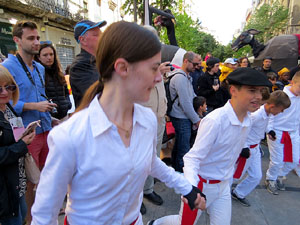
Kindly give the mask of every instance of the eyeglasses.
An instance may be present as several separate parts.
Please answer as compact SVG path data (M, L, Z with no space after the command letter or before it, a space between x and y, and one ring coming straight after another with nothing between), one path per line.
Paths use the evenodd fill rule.
M2 93L4 89L8 92L14 92L16 89L16 85L6 85L8 86L6 86L1 87L0 85L0 93Z
M194 68L195 67L202 64L198 63L195 63L197 62L188 61L193 64Z
M41 46L43 44L53 45L52 44L52 42L47 40L48 41L40 41Z

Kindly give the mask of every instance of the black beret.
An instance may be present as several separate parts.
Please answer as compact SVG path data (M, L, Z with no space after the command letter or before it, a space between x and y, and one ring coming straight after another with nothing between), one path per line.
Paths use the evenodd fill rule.
M272 84L268 79L266 75L252 68L247 67L245 68L238 68L232 72L227 76L227 81L228 79L229 84L245 85L254 86L267 86L271 87L273 85Z
M219 59L214 57L209 57L211 58L207 59L206 64L208 66L213 66L221 61Z
M270 60L272 60L272 57L268 56L267 56L263 58L263 61L267 59Z

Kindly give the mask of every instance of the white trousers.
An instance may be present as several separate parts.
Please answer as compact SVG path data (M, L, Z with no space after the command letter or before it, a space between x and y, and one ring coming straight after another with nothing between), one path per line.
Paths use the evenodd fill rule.
M203 183L203 192L206 196L207 200L206 205L207 209L206 209L209 215L210 219L210 225L230 225L231 217L231 198L229 181L223 181L217 184L209 184ZM201 210L188 210L196 215L191 215L185 211L185 207L189 207L181 201L181 206L180 210L179 215L166 216L159 219L155 220L154 225L195 225L197 222L202 212ZM194 217L193 220L189 217Z
M240 198L245 198L249 193L255 189L255 188L259 183L262 177L261 161L261 157L260 148L258 144L255 148L251 148L250 151L250 156L247 160L241 177L243 177L246 172L247 174L246 178L239 183L234 190L235 194Z
M277 137L275 141L270 140L267 135L268 146L270 154L270 160L269 167L266 173L266 179L269 180L277 180L278 176L286 176L290 171L296 167L299 162L299 153L300 141L299 133L298 131L290 132L289 133L291 140L292 144L293 162L283 162L284 156L284 145L280 143L282 138L282 133L284 132L277 130L275 130L276 134L276 138Z

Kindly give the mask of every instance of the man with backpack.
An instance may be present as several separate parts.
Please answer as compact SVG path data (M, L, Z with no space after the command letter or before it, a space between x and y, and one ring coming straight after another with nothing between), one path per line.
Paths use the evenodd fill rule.
M172 153L172 160L173 166L176 171L183 172L183 157L189 150L191 146L190 145L191 132L192 126L198 127L200 120L199 116L195 111L193 107L193 98L196 97L193 89L192 82L192 78L189 74L195 71L195 68L198 64L195 53L189 51L184 55L182 67L173 71L169 76L170 81L169 84L169 90L165 90L167 92L169 91L168 108L169 106L168 114L170 118L175 129L175 144Z

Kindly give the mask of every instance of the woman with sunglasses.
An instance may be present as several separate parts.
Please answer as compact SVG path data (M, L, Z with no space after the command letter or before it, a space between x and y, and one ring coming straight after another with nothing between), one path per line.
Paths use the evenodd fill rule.
M13 109L9 102L11 100L14 104L18 101L19 95L19 90L12 76L7 69L0 65L0 223L3 225L22 225L25 217L27 209L25 201L26 181L24 162L24 155L28 152L27 145L30 144L35 136L35 131L27 135L20 140L15 141L14 131L19 128L22 128L22 122Z
M48 136L49 154L37 190L35 202L32 209L33 220L32 225L40 224L57 225L57 216L65 195L68 191L68 200L66 210L67 221L70 225L83 224L143 225L140 209L143 198L143 189L146 178L150 175L157 178L186 197L185 201L190 203L191 208L205 208L205 198L200 197L199 190L191 185L183 176L167 166L158 158L156 152L157 120L152 110L137 103L149 101L151 89L163 79L160 72L161 52L161 45L155 34L134 23L120 21L109 26L101 36L99 42L96 56L97 68L102 76L87 91L77 111L70 119L53 129Z
M69 93L67 88L67 84L63 72L62 72L60 63L57 57L56 51L51 42L50 41L41 42L39 53L35 58L35 60L41 63L45 68L45 89L47 98L57 104L57 108L51 111L51 115L57 119L61 120L67 116L67 112L72 106L69 97Z

